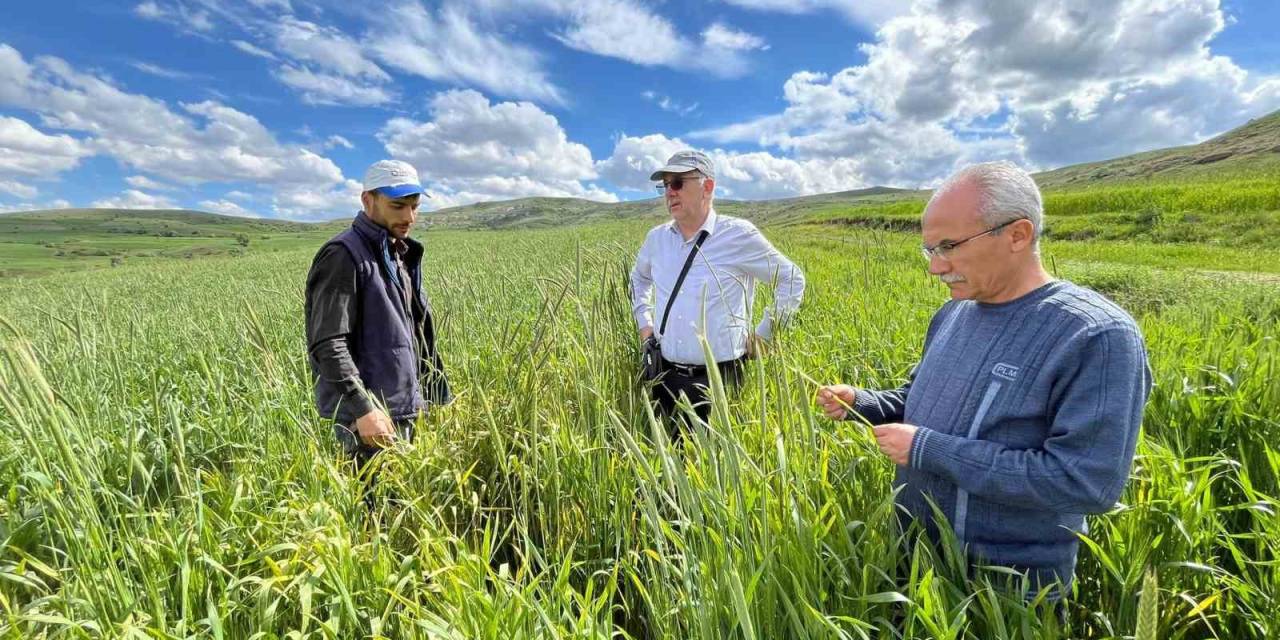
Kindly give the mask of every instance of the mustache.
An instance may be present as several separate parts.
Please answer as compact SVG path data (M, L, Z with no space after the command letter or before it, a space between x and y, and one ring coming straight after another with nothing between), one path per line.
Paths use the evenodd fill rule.
M943 274L939 276L940 281L946 284L952 284L966 281L963 275L957 274Z

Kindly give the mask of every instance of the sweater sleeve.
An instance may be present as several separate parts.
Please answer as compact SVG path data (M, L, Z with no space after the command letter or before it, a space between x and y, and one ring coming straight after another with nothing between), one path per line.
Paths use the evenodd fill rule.
M909 465L941 476L974 495L1011 506L1071 513L1100 513L1109 510L1121 495L1130 470L1144 407L1151 389L1151 375L1140 334L1135 327L1121 325L1085 335L1063 346L1080 350L1076 366L1068 370L1054 404L1049 436L1040 448L1014 449L995 442L953 436L920 425L910 446Z
M885 390L856 389L855 400L845 419L863 420L873 425L887 424L902 421L905 413L906 399L915 376L915 369L913 368L910 378L904 385L895 389Z
M863 420L873 425L894 423L903 421L905 414L907 397L921 363L917 363L911 370L907 381L900 387L885 390L857 389L855 393L855 400L851 410L847 412L846 419L853 420ZM921 362L935 340L939 327L954 310L953 304L947 303L931 319L926 333Z

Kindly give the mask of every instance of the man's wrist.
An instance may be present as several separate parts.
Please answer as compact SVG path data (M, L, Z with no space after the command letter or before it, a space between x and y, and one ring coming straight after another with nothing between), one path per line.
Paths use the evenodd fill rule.
M851 397L848 403L848 408L846 408L845 413L844 420L853 420L857 419L862 415L856 410L857 406L857 389L853 388L851 392Z

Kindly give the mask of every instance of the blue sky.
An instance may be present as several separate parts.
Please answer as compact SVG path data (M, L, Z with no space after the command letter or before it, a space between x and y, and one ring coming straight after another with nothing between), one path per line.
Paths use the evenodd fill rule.
M535 195L583 197L606 201L651 197L647 174L673 151L687 146L708 150L720 166L719 192L731 198L775 198L880 185L927 187L965 163L1002 158L1040 169L1198 141L1280 107L1280 4L1270 0L900 0L723 0L699 3L575 0L392 1L370 14L367 3L287 0L148 0L129 2L22 3L9 8L0 24L0 211L73 206L184 207L242 215L304 219L340 218L353 212L364 167L383 156L414 162L434 196L431 207Z

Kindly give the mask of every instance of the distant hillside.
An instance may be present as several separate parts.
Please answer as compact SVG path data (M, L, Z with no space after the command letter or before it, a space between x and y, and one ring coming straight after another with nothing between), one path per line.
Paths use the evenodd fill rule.
M661 218L667 215L661 200L657 197L645 200L616 203L603 203L573 198L551 198L539 197L496 202L480 203L428 212L424 217L428 225L455 228L480 228L545 227L631 219ZM915 192L885 187L874 188L773 200L751 201L716 199L716 209L720 212L759 221L779 222L795 219L835 204L851 205L881 203L912 196Z
M315 243L324 235L331 232L331 226L275 220L253 219L184 210L67 209L0 214L0 276L35 275L57 271L102 267L155 258L193 258L210 255L228 255L260 250L268 250Z
M146 210L85 208L81 209L35 210L0 215L0 239L4 234L21 233L92 233L173 236L213 236L260 232L299 232L308 230L312 225L288 221L237 217L190 210Z
M1151 151L1099 162L1074 165L1036 174L1036 179L1042 188L1077 187L1136 181L1150 178L1210 180L1234 177L1280 176L1280 110L1198 144Z

